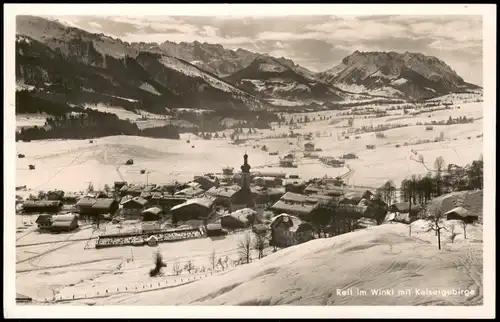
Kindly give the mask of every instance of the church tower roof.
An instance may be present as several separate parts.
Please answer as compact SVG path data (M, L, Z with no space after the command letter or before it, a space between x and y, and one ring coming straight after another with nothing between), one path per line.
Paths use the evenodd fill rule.
M251 166L248 163L248 156L245 152L244 157L244 162L242 166L241 167L242 173L249 173L250 171Z

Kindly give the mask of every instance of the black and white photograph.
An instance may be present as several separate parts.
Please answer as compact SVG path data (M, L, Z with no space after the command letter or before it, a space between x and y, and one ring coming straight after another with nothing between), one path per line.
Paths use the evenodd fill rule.
M4 304L6 317L150 317L154 316L272 317L484 317L494 315L495 126L496 104L496 8L488 5L223 5L41 4L5 6L4 20Z

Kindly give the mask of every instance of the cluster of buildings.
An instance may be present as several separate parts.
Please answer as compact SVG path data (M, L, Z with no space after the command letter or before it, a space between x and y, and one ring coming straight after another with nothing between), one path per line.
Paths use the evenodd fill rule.
M143 233L161 232L161 222L169 219L173 226L186 225L194 227L203 226L207 235L221 234L228 230L252 228L256 231L270 233L272 246L285 247L312 239L315 231L315 216L332 204L338 205L342 211L336 211L337 215L329 222L329 232L334 235L344 233L355 229L355 221L364 218L372 219L381 215L375 212L383 208L387 214L388 206L373 207L374 192L366 189L338 186L338 180L331 178L323 178L306 182L295 176L288 176L283 173L270 173L252 172L245 153L240 173L234 173L232 168L224 168L220 175L209 174L195 177L191 182L162 185L135 185L124 182L115 182L111 192L95 192L82 196L61 193L49 194L51 200L27 200L22 205L22 211L26 213L41 213L36 222L40 229L57 230L75 230L78 226L78 219L95 218L114 220L118 218L134 220L141 220Z

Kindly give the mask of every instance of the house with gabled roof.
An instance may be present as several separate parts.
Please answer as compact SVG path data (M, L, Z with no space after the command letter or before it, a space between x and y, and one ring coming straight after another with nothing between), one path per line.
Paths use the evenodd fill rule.
M190 199L183 203L175 206L171 208L172 218L172 222L187 221L193 219L208 219L215 211L214 207L215 205L215 200L207 197L197 198Z
M311 224L305 222L294 216L284 213L272 218L270 223L271 235L271 246L280 247L282 248L291 246L306 242L314 238L314 230Z
M134 197L130 199L129 199L122 203L122 208L121 212L123 216L132 219L140 219L141 217L142 212L147 209L148 202L146 199L139 197Z

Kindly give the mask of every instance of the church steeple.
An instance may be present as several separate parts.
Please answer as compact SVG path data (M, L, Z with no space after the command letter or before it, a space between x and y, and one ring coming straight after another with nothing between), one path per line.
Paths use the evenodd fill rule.
M250 169L251 167L248 163L248 156L245 151L244 158L244 162L242 166L241 167L242 173L250 173Z
M245 151L244 158L244 162L242 166L241 167L242 174L241 175L242 182L241 183L241 189L245 191L250 191L250 170L251 166L248 163L248 156Z

